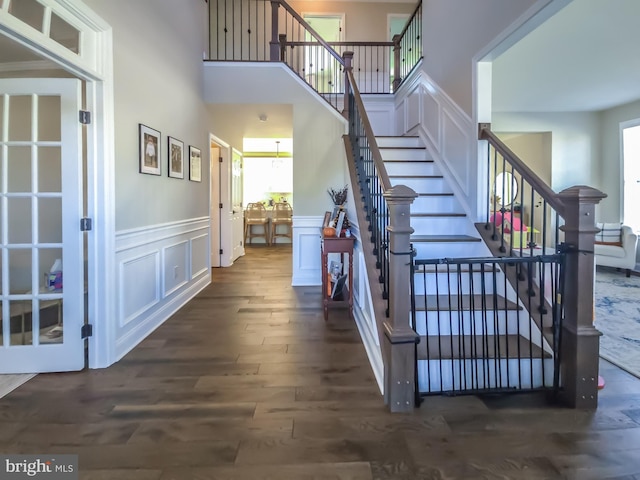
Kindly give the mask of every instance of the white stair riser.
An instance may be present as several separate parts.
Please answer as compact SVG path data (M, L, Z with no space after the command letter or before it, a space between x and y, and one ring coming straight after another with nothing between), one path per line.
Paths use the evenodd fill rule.
M417 253L416 258L425 259L455 258L458 257L481 257L488 256L486 246L481 242L416 242L412 244Z
M381 148L380 151L383 161L392 160L405 160L409 161L414 160L429 160L429 157L425 149L421 148Z
M419 147L423 146L422 142L419 137L402 137L398 136L396 137L376 137L376 142L379 147Z
M433 162L426 162L418 160L413 161L407 160L408 161L396 162L385 162L385 168L388 175L403 175L407 176L418 175L439 175L440 173Z
M463 210L455 196L420 196L416 198L411 206L411 213L463 213Z
M486 316L486 323L481 310L473 312L467 311L452 311L444 310L439 312L435 311L416 311L416 329L419 335L428 335L432 336L443 335L472 335L475 330L475 335L492 335L528 333L518 329L519 316L516 310L499 310L496 315L493 310L488 310ZM541 342L534 334L534 345ZM524 312L520 311L520 318ZM480 310L480 304L476 307Z
M427 235L473 235L476 231L469 221L466 217L411 217L410 223L415 232Z
M450 190L442 178L431 178L409 177L399 177L390 179L392 186L403 185L413 189L417 193L449 193Z
M475 381L479 379L480 387L499 388L510 387L516 389L520 388L521 382L523 388L529 389L533 383L533 387L553 387L553 358L543 359L534 359L532 363L529 359L519 360L513 359L485 360L463 360L419 360L418 365L419 392L433 392L459 390L466 388L471 388L476 385ZM459 375L461 367L460 362L464 362L463 372L467 374L461 379ZM502 380L500 384L496 377Z

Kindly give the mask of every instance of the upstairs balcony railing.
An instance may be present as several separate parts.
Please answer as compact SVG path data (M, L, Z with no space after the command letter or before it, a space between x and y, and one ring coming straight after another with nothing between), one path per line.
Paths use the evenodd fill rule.
M245 61L284 62L336 108L341 109L343 96L345 92L343 54L347 51L354 52L352 64L354 76L360 87L360 93L388 94L396 90L402 81L422 58L422 6L420 2L400 35L396 35L393 41L369 42L327 42L284 0L209 0L210 31L209 46L209 60L226 61Z

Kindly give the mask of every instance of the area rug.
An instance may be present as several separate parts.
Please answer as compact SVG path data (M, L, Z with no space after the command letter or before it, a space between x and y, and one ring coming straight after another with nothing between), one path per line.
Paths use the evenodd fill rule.
M8 394L35 376L35 374L27 374L5 375L0 374L0 398L1 398Z
M595 327L603 333L600 343L600 356L630 373L640 378L640 277L634 276L627 278L623 272L602 270L598 269L596 274L595 293Z

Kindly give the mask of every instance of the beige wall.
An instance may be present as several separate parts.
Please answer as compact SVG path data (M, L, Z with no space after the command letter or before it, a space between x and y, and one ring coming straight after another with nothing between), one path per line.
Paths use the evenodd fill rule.
M470 117L473 112L472 85L472 59L495 38L504 31L537 0L425 0L423 4L423 34L424 56L423 69Z
M331 204L326 189L343 185L348 182L344 172L345 152L341 136L346 132L346 121L321 98L287 68L280 65L268 64L256 65L246 64L222 65L214 62L205 66L205 99L211 104L210 113L213 126L212 133L228 143L232 140L223 137L219 131L240 140L239 127L234 129L228 121L215 115L216 111L232 109L234 105L253 105L260 102L268 102L273 104L290 105L293 113L292 132L294 156L293 174L294 198L296 215L310 216L323 214Z
M178 9L174 0L85 0L87 4L112 26L114 44L116 199L116 230L124 230L209 215L209 201L208 121L202 95L202 60L207 38L207 4L201 0L185 0ZM167 147L168 135L184 142L186 151L191 144L202 150L202 183L168 177ZM138 141L138 123L144 124L161 132L161 176L139 174Z

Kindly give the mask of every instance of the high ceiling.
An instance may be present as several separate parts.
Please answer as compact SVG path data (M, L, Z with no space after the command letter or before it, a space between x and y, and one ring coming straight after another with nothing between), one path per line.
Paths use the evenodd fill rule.
M493 62L493 112L539 112L598 111L640 99L640 56L637 49L640 44L640 0L573 0L570 4L525 37Z
M597 111L640 99L640 55L636 52L640 41L640 29L637 24L640 17L640 0L573 0L563 9L504 53L493 62L493 111L501 112ZM14 71L19 62L32 62L40 59L30 51L8 40L0 33L0 65L0 74L9 67Z

